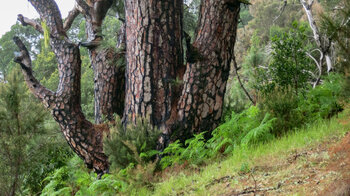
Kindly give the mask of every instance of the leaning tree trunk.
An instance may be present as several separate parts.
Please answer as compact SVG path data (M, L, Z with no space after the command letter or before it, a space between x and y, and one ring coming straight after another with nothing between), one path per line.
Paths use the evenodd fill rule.
M112 0L97 0L89 1L89 4L81 0L79 0L77 7L84 16L86 20L86 32L88 41L80 45L87 47L88 49L92 67L94 71L94 78L95 110L95 123L99 124L102 123L102 115L109 121L113 120L113 115L117 114L122 117L124 109L125 87L125 67L124 67L116 62L122 62L125 57L125 37L124 24L119 31L118 44L116 47L112 47L102 48L106 46L100 46L103 39L102 32L102 27L103 21L107 13L113 2Z
M57 91L53 92L41 85L37 79L33 75L32 67L29 52L19 38L15 36L14 40L20 50L16 55L15 61L20 64L27 84L32 93L43 102L46 107L51 110L51 114L58 123L68 143L77 155L81 157L89 168L93 168L97 173L101 174L108 171L109 164L107 157L103 152L102 140L104 132L108 132L108 127L103 125L94 125L87 120L84 115L81 108L81 93L80 89L81 69L81 62L79 46L71 42L66 35L66 26L63 24L60 12L54 0L29 0L40 15L42 21L44 21L49 28L50 40L50 44L58 62L59 78L59 83ZM23 20L19 19L25 25L31 25L41 32L44 31L40 24L28 19Z
M126 95L124 117L124 122L135 122L136 117L149 118L152 124L164 129L166 121L170 118L172 102L172 92L176 78L176 70L180 68L183 64L182 43L182 10L183 0L162 0L148 1L130 0L125 2L126 18L126 56L127 60L126 75Z
M226 85L229 74L230 66L234 53L234 46L236 38L236 32L240 8L240 2L237 0L202 0L200 10L199 23L197 29L195 41L193 44L193 55L195 55L195 62L187 64L184 80L184 86L178 107L178 124L181 128L182 135L192 134L197 132L206 131L210 131L214 129L218 126L221 119L223 107L224 96L226 89Z

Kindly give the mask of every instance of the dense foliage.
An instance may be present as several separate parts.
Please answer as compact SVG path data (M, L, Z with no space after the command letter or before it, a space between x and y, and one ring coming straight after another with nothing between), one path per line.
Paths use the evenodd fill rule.
M60 135L55 134L57 127L46 119L46 112L35 100L28 92L18 69L15 69L7 75L6 79L7 83L0 83L0 153L1 157L0 161L0 165L2 169L0 184L0 192L6 195L20 194L25 193L38 193L45 185L42 181L48 174L56 169L61 167L65 164L66 158L71 156L71 152L66 145Z

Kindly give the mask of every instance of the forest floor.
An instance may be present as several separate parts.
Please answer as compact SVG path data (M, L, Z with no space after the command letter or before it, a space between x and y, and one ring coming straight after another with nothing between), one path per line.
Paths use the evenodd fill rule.
M301 149L291 149L287 156L282 156L274 155L257 159L248 173L239 173L235 176L227 176L214 180L212 185L208 185L208 192L210 189L225 190L219 195L328 195L332 196L341 195L345 196L350 195L350 133L346 133L344 137L337 135L328 137L321 141ZM342 125L347 127L350 132L350 113L337 121Z
M186 174L176 174L184 177L171 177L165 184L161 183L155 191L156 195L308 195L329 195L334 196L339 195L350 195L350 105L348 104L343 112L332 120L333 125L327 125L326 129L340 129L338 130L327 130L326 134L320 132L323 136L314 140L306 137L305 140L313 140L305 142L293 144L287 150L281 149L280 151L276 150L263 149L263 156L256 156L246 157L245 160L235 164L235 160L226 160L221 163L215 163L204 168L198 168L197 171L190 171ZM265 148L270 148L274 145L278 148L284 148L278 144L265 146ZM290 139L299 140L291 135ZM166 191L168 185L171 190ZM313 131L317 134L317 128Z

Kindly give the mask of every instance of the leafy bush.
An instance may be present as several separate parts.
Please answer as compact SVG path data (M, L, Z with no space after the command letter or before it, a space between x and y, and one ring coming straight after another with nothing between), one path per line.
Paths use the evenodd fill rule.
M291 89L284 89L277 88L262 96L261 101L258 106L266 113L270 113L276 120L273 129L273 134L279 136L289 130L304 124L305 119L303 118L303 114L297 109L299 104L299 99Z
M299 110L304 114L304 118L308 119L308 121L313 121L319 119L329 118L335 114L342 110L342 107L338 100L342 94L344 87L344 77L338 74L333 73L328 76L324 79L323 84L316 87L316 88L309 90L305 97L300 97L299 104Z
M130 123L125 130L123 126L119 117L117 117L114 125L110 129L110 134L104 138L104 151L108 156L112 167L122 169L128 167L130 163L136 164L140 164L147 163L153 159L154 155L158 153L156 150L157 142L160 132L159 130L155 128L146 120L138 119L135 124Z
M76 156L69 160L67 165L55 170L53 173L44 180L47 184L43 190L41 195L46 196L77 195L75 196L92 196L96 195L113 196L119 193L123 193L135 195L143 188L152 186L151 182L154 177L154 170L156 162L151 163L144 166L131 164L127 168L119 170L115 170L110 174L104 174L100 180L95 173L86 169L83 162L79 157Z
M58 126L52 126L47 119L48 114L40 104L31 96L23 80L22 74L18 68L14 68L6 77L7 83L0 83L0 168L3 170L0 173L0 191L1 195L22 194L35 195L39 193L45 185L42 181L49 173L65 164L67 157L71 156L71 152L61 134L57 135Z
M260 104L260 106L264 112L270 113L276 120L273 130L274 135L281 135L289 130L300 127L320 119L330 118L332 116L342 110L341 104L339 102L339 98L341 97L344 90L344 77L338 74L333 73L323 79L323 84L313 88L305 89L303 94L295 95L292 90L275 88L274 90L264 95Z
M285 89L292 88L298 96L299 91L307 86L307 82L310 80L310 76L309 71L311 71L311 66L312 64L310 58L306 54L309 49L308 38L306 32L307 28L307 24L300 24L297 22L293 22L292 27L288 32L280 32L276 33L271 39L272 43L272 59L270 64L265 72L261 73L265 75L266 81L259 84L257 84L258 88L264 92L269 92L277 86L280 88L287 88Z
M194 137L189 139L185 141L185 145L188 147L183 147L183 146L178 139L175 143L168 144L170 145L162 152L163 157L160 162L162 169L163 169L176 163L182 164L186 161L194 165L199 164L206 160L208 157L208 151L204 138L204 134L207 132L202 132L202 133L194 135Z
M23 179L23 183L24 193L30 195L40 193L42 189L47 185L47 181L43 181L47 176L56 170L66 165L66 162L72 157L73 153L60 134L53 137L51 136L44 135L30 142L29 148L35 158L36 159L31 161L31 163L26 166L26 174ZM42 147L45 146L45 148Z

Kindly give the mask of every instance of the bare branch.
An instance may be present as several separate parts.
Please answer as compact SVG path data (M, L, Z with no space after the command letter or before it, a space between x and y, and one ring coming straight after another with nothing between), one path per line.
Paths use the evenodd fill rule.
M90 15L90 7L85 1L81 0L76 0L77 6L80 12L85 15Z
M61 36L62 36L66 37L66 33L63 29L63 24L61 14L57 5L55 1L53 0L29 0L29 1L33 6L39 14L42 21L44 21L49 28L51 33L52 37L57 38L61 38Z
M323 55L322 51L318 49L314 49L314 50L310 52L311 53L306 52L306 55L310 57L315 63L319 70L320 69L322 68L322 62L319 62L310 54L314 51L319 51L320 55L320 59L323 59Z
M315 63L318 69L319 74L318 75L316 78L314 74L312 74L316 79L316 80L313 85L313 89L314 88L318 85L321 80L322 72L322 64L324 57L324 56L323 52L319 49L315 49L311 52L316 51L320 52L320 58L319 63L310 53L306 52L306 55L310 57Z
M323 38L320 33L318 27L317 29L316 23L313 17L312 10L312 6L314 2L314 0L308 0L308 2L307 4L305 0L300 0L300 2L302 5L304 9L308 19L310 27L311 28L313 33L314 39L322 54L322 58L320 58L320 62L319 64L321 67L324 60L324 56L326 58L327 72L329 72L331 71L333 66L331 61L330 58L331 58L329 54L330 53L329 49L331 45L331 40L328 38L327 37Z
M69 14L65 20L63 26L64 31L66 31L67 32L71 27L75 19L79 14L80 13L76 5L73 9L73 10L70 11Z
M304 8L305 11L308 18L309 24L311 29L312 29L314 37L315 40L317 45L320 47L321 45L321 39L319 33L319 31L317 27L311 11L311 8L312 4L309 4L304 1L306 0L300 0L301 3ZM313 1L312 2L313 4Z
M280 9L280 13L273 21L273 25L275 23L278 18L282 15L287 5L287 0L284 0L282 7Z
M266 69L264 70L269 70L269 68L265 66L260 65L256 68Z
M17 18L18 21L21 22L22 25L25 26L29 26L27 25L34 27L34 29L35 29L42 34L44 33L44 32L41 25L34 20L27 18L20 14L19 14Z
M14 61L20 64L24 75L25 80L29 88L36 97L42 101L47 108L51 107L54 100L55 95L52 91L41 85L39 81L33 76L32 65L28 50L27 49L23 43L18 37L14 37L13 39L15 43L18 47L20 51L15 53L15 57Z
M235 73L237 77L239 83L242 89L246 95L252 103L254 105L256 105L256 103L252 97L251 97L249 93L244 86L242 82L238 73L239 67L238 69L237 63L235 57L233 57L233 63L235 71Z
M309 73L312 77L316 78L316 75L312 72L308 70L302 70L303 73Z

